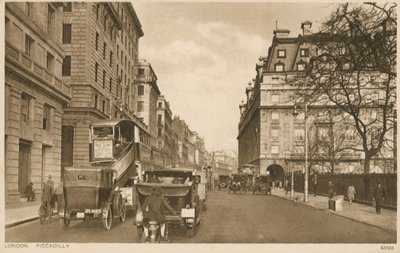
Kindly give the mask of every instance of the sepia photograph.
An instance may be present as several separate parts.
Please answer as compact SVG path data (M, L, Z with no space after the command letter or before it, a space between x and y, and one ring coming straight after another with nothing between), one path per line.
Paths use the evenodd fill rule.
M230 252L319 252L323 251L364 252L395 252L399 250L397 243L397 2L336 2L146 1L69 1L65 2L1 1L2 27L2 93L3 165L1 213L4 220L0 252L48 251L71 252L98 250L102 252L136 250L150 252L163 250L179 252L195 251Z

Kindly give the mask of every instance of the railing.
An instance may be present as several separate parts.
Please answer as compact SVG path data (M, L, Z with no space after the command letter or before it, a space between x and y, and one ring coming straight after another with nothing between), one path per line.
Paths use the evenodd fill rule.
M328 182L331 181L335 186L335 191L337 195L344 195L345 199L347 199L347 187L352 183L356 189L355 200L354 201L372 205L373 190L377 183L380 182L385 190L385 200L383 204L384 207L395 208L397 209L397 174L328 174L318 174L317 179L317 194L328 196ZM294 182L294 190L302 193L304 189L304 173L295 173ZM312 182L309 179L309 194L313 194Z
M27 55L21 51L10 44L6 42L5 55L6 59L9 60L14 61L18 63L23 67L28 70L33 74L45 80L48 85L68 96L71 96L71 88L43 67L39 64L32 60L30 56Z

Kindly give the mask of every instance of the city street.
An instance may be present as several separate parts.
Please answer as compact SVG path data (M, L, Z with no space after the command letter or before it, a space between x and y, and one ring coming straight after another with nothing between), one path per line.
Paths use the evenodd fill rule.
M302 205L274 196L256 195L240 193L233 195L226 192L214 190L208 193L208 208L203 214L202 221L195 234L192 238L186 238L184 228L169 228L169 243L396 243L396 234L385 231L378 228L333 215L327 212ZM40 225L38 220L6 229L5 234L5 242L41 242L100 243L138 243L137 231L133 224L133 215L131 214L123 225L117 219L113 219L113 228L107 232L100 221L90 221L89 223L73 222L71 228L63 231L58 224L58 219L53 218L44 225Z

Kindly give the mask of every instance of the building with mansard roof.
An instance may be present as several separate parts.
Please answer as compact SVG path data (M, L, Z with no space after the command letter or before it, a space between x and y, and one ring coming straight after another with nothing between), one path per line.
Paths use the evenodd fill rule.
M355 128L351 127L343 129L344 123L350 126L352 122L348 115L339 112L322 98L320 102L308 107L308 114L305 116L305 105L297 104L294 87L289 84L290 78L295 74L304 71L311 57L323 53L312 41L314 35L311 31L312 23L308 21L301 24L303 33L295 37L290 37L290 31L285 29L278 29L274 31L274 36L267 57L261 57L256 65L256 74L254 79L248 83L245 89L247 99L239 104L240 114L240 119L238 127L238 153L239 167L244 164L253 164L259 166L261 174L270 174L274 179L283 181L285 172L304 170L305 160L305 125L307 119L308 154L311 171L340 173L344 172L363 173L363 153L354 151L343 151L336 153L334 157L328 152L326 146L335 147L342 145L352 146L359 142ZM374 157L371 164L372 172L393 172L393 152L388 149L383 149L383 154ZM318 39L327 39L332 38L323 34ZM392 131L388 133L388 139L392 138L395 133ZM341 132L342 136L335 136ZM294 111L299 112L293 115Z

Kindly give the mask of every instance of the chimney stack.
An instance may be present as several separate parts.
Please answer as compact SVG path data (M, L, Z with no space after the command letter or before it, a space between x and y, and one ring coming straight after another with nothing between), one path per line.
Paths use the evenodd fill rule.
M301 28L303 32L303 36L306 36L312 34L311 25L312 27L312 22L308 21L304 21L301 25Z
M285 29L277 29L274 32L274 36L275 34L276 38L285 38L289 37L290 31L291 30Z

